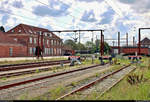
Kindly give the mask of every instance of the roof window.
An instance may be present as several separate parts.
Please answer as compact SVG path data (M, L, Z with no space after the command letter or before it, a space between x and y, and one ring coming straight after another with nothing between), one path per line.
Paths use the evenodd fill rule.
M21 32L21 30L18 30L18 32Z
M33 33L30 29L29 32L29 33Z
M14 32L14 30L11 30L11 32Z

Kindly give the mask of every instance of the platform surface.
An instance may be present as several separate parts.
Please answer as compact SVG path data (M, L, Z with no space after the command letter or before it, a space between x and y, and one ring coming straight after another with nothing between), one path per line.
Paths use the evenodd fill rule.
M7 58L0 58L0 61L14 61L27 60L36 60L36 57L9 57ZM45 59L59 58L68 58L68 56L51 56L47 57L42 57Z

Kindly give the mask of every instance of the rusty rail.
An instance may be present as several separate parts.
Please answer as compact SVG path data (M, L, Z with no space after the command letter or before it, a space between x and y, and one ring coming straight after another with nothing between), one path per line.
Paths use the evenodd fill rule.
M32 68L44 66L52 65L56 65L61 63L62 61L65 65L65 63L69 63L71 61L65 60L59 60L57 61L48 61L42 62L30 63L18 64L4 65L0 65L0 71L4 71L13 70L23 69L28 68Z
M54 77L62 75L69 73L71 73L84 70L88 69L99 66L102 66L98 64L96 65L90 66L83 68L73 70L69 71L63 72L58 73L47 76L42 77L33 79L20 82L10 84L2 86L0 86L0 90L5 89L6 89L17 86L24 84L25 84L37 81L45 79Z
M8 78L14 76L18 76L22 75L27 74L35 73L37 69L32 69L34 70L23 71L15 72L3 74L0 74L0 78ZM52 69L52 67L48 68L49 67L46 68L38 69L39 72L46 71L48 71Z
M130 65L125 66L122 68L109 74L104 76L104 77L98 79L83 86L82 86L75 90L71 91L71 92L64 95L56 99L57 100L63 99L64 98L70 95L83 90L88 88L94 85L98 82L99 82L112 75L130 66L132 64L128 64Z

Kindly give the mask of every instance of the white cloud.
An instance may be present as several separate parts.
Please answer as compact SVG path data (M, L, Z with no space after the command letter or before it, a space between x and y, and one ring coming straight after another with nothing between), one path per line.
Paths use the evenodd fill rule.
M15 0L3 0L3 2L0 2L0 9L6 10L14 14L18 15L20 16L17 16L10 14L10 18L7 20L7 24L4 25L5 27L10 28L20 23L25 23L31 25L47 27L49 30L51 26L52 30L82 29L105 29L104 35L105 34L106 34L105 38L113 38L117 39L117 32L119 31L123 33L121 33L122 35L120 36L125 36L124 32L128 32L130 40L132 40L132 37L135 36L137 37L139 27L148 27L148 25L150 25L149 19L150 20L149 6L146 6L150 3L149 0L134 0L137 2L127 2L128 0L125 2L119 2L122 0L101 0L101 2L97 2L98 0L91 1L87 2L82 2L78 0L41 0L43 1L37 0L46 4L50 4L55 1L60 2L61 5L62 1L65 4L70 6L67 10L67 14L64 16L53 17L47 16L38 16L32 13L34 9L32 8L41 5L39 6L44 6L43 4L39 3L34 0L16 0L18 1L22 1L23 6L24 7L19 9L14 7L12 5ZM115 13L112 18L110 23L106 24L97 25L102 19L101 15L110 10L110 6L115 12ZM94 17L98 21L94 22L87 22L81 21L81 18L86 10L88 12L92 10L94 15L89 16L89 18L93 18ZM88 32L83 34L81 38L81 42L85 43L87 40L91 41L92 36L91 32ZM129 30L126 30L120 31L119 27L121 25L127 27L129 27ZM65 33L61 35L61 38L66 39L70 39L70 37L65 35ZM60 9L60 5L59 4L55 6L54 5L54 9L59 10ZM6 13L2 12L1 14L0 12L0 20L2 20L2 18ZM100 35L100 33L98 32L94 32L94 39L96 39L96 35ZM133 27L136 27L136 31L133 31ZM148 33L146 35L142 35L143 37L145 36L149 36ZM111 44L113 42L109 41L110 45ZM3 24L1 23L0 23L1 26ZM21 16L23 17L18 17Z

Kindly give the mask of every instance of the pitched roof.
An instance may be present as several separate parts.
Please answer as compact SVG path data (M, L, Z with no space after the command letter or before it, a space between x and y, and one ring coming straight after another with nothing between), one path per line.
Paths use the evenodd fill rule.
M141 42L141 44L150 44L150 38L149 40L146 36Z
M18 25L17 26L13 28L6 32L9 33L7 34L12 33L11 30L16 29L14 28L21 27L23 29L23 33L28 34L37 34L37 32L41 31L42 33L47 32L53 35L51 36L59 39L61 38L59 37L53 33L49 30L44 28L37 27L25 24L20 24Z
M17 41L10 37L6 34L4 32L0 32L0 43L5 44L9 44L20 45L22 44L18 44Z

